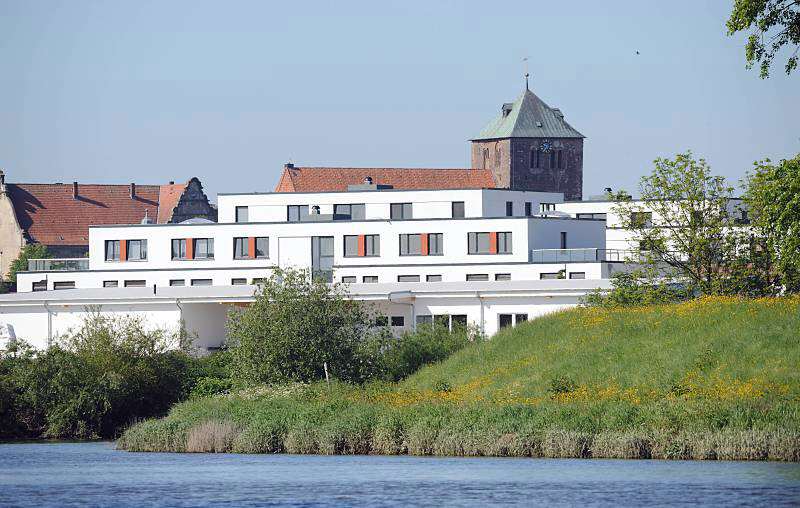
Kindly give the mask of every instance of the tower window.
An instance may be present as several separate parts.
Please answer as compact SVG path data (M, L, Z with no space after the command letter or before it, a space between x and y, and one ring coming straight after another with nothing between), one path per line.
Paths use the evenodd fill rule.
M485 169L487 168L489 159L489 149L484 147L483 152L483 163L482 168Z

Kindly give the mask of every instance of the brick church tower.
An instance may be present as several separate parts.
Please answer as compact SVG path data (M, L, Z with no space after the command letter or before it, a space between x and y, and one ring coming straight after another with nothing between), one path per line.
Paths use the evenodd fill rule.
M559 109L551 108L529 90L526 82L526 88L515 102L503 104L499 115L493 120L472 140L471 155L473 169L491 169L496 187L517 190L526 190L564 193L566 200L582 200L583 146L584 136L565 121L563 113Z

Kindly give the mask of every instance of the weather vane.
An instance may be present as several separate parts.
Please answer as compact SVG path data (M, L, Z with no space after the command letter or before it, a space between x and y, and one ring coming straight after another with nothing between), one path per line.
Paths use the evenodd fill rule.
M525 80L526 90L529 89L529 85L528 80L529 80L528 63L528 57L525 57L522 59L524 63L524 74Z

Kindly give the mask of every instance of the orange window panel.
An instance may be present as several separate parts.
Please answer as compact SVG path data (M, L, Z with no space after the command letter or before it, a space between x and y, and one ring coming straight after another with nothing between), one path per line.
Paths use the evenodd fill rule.
M489 235L489 250L490 254L497 254L498 252L497 232L490 232Z
M362 257L366 255L365 252L365 235L358 235L358 247L357 245L358 251L358 256Z
M419 235L421 236L420 240L421 246L421 255L426 256L429 254L429 237L427 233Z
M248 237L248 255L250 259L255 259L256 257L256 238L254 237Z
M193 239L191 238L187 238L186 241L186 259L194 259L194 248Z

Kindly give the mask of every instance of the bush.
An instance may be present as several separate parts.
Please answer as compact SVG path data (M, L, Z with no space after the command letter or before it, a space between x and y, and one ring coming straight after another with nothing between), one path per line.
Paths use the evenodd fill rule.
M376 376L381 370L380 359L376 356L378 349L372 346L374 337L380 333L370 328L371 318L364 303L347 299L342 286L328 284L312 277L304 270L278 270L256 290L255 301L245 309L236 309L230 313L228 325L233 360L232 371L235 380L247 385L254 385L263 383L306 382L325 379L325 364L330 375L342 381L359 383Z
M691 294L682 286L667 283L660 279L650 272L642 270L637 270L632 272L618 272L611 275L612 290L606 290L598 289L588 294L584 299L584 303L590 306L605 307L621 307L642 306L675 303L691 298Z
M446 326L420 325L415 332L406 333L398 339L391 341L382 355L386 370L386 377L392 381L398 381L417 371L423 366L441 361L470 343L473 338L478 336L475 330L465 327L455 327L451 332Z
M56 345L37 355L23 351L8 352L0 361L0 436L5 437L92 439L114 437L119 429L138 419L162 415L175 403L184 400L194 382L192 365L194 360L182 352L170 349L174 336L163 330L148 330L141 318L110 318L93 312L78 329L57 340Z

